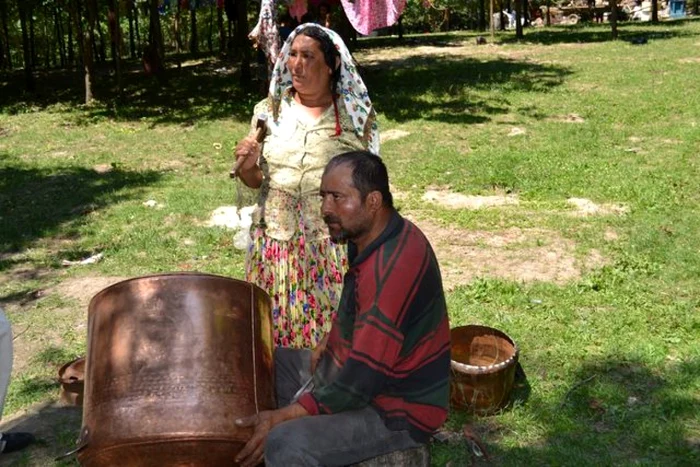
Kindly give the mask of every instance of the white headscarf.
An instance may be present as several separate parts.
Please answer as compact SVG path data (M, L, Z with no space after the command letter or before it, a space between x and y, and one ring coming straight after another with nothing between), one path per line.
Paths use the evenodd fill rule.
M281 99L284 93L292 84L291 72L287 66L293 41L298 34L305 29L313 27L321 30L328 35L338 51L341 60L340 77L335 92L342 101L352 121L355 134L367 145L367 149L378 156L380 140L375 111L369 98L367 89L357 69L350 53L343 41L334 31L313 23L307 23L299 26L291 33L284 45L275 64L269 87L269 95L272 103L273 117L277 121Z

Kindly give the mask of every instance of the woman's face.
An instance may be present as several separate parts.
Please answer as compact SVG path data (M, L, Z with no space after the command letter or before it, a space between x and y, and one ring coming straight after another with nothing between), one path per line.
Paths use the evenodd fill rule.
M330 94L330 83L332 70L326 64L320 44L317 40L305 35L301 34L294 39L291 49L290 56L287 64L292 76L293 86L297 92L304 94L316 94L326 92Z

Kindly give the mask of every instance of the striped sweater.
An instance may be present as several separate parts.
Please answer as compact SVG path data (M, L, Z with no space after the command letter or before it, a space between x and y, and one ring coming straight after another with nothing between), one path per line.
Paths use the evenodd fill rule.
M351 242L348 247L350 266L345 276L343 290L337 315L331 329L327 347L314 376L315 390L302 396L298 402L312 415L327 414L360 409L370 405L381 415L387 427L392 430L407 430L416 441L425 442L444 422L447 416L449 398L450 336L446 305L438 263L429 242L417 227L395 212L383 233L360 254Z

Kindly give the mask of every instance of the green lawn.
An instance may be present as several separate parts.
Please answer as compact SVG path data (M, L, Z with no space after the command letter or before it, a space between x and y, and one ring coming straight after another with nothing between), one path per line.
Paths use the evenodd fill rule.
M623 25L621 40L610 43L605 25L530 30L521 44L508 34L485 46L475 46L474 33L408 37L405 46L385 38L363 41L357 54L383 130L400 129L411 134L384 144L382 150L403 213L463 232L501 232L513 228L550 233L571 244L578 259L595 248L605 260L597 267L565 282L511 280L485 274L447 293L452 326L476 322L504 330L518 343L525 380L519 381L512 406L495 416L477 418L453 412L447 428L457 431L466 422L476 427L497 465L691 465L700 463L700 163L700 20L647 25ZM190 270L242 277L243 255L233 247L233 233L202 226L215 207L234 203L235 192L228 176L234 143L246 133L255 97L237 89L235 76L220 63L206 61L174 72L170 89L160 90L135 73L128 75L125 101L86 108L77 105L81 92L74 74L43 76L44 92L38 98L22 95L16 76L0 76L0 299L17 333L14 376L4 416L11 416L57 396L56 369L85 350L86 295L75 287L100 277L127 277L163 271ZM423 201L422 192L437 185L467 195L513 194L520 205L478 210L450 210ZM13 460L19 465L41 465L71 447L80 426L61 424L54 436ZM626 206L626 213L576 217L565 200L573 197ZM466 465L471 461L466 442L433 447L434 464ZM100 251L105 258L95 265L63 267L61 261L81 259ZM633 45L629 39L647 36L647 45ZM152 198L162 206L150 209L142 204ZM111 92L106 85L98 89L98 98ZM515 127L525 134L508 136Z

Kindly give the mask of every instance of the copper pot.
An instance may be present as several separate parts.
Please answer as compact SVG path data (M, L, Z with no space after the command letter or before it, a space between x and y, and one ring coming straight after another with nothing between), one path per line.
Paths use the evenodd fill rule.
M485 415L493 413L507 405L512 391L519 354L518 347L510 337L498 329L477 325L467 325L451 329L451 366L452 372L450 384L451 388L450 395L452 405L476 414Z
M134 278L110 286L94 296L89 306L83 422L78 457L82 465L91 466L200 466L233 465L233 460L251 434L250 429L236 428L235 419L275 407L273 379L273 349L270 299L264 291L252 284L219 276L191 273L174 273Z

